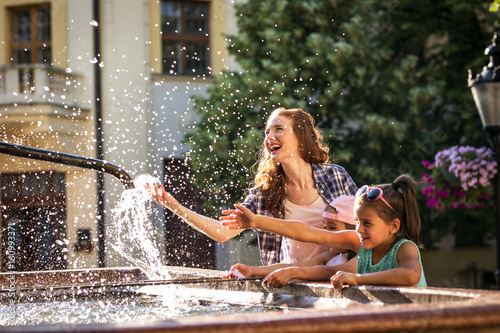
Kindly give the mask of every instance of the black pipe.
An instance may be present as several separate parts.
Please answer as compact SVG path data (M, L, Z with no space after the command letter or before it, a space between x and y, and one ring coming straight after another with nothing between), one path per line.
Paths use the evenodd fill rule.
M117 165L97 159L46 150L8 143L0 141L0 153L13 156L38 160L43 161L56 163L104 172L114 176L119 179L125 188L126 189L133 189L134 187L133 181L129 174Z
M104 160L104 152L103 145L104 141L103 137L102 114L101 68L100 64L101 60L101 52L100 48L101 44L100 31L100 0L93 0L93 20L96 24L93 25L94 48L94 56L96 60L94 67L94 82L95 104L96 151L96 155L98 159ZM105 215L104 178L102 173L97 173L97 214L98 250L98 267L105 267Z

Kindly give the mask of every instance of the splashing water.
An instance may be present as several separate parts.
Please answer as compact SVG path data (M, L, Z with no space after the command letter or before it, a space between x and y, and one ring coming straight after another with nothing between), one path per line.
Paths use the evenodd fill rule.
M121 197L116 206L112 211L111 240L113 249L123 257L144 271L149 279L170 279L171 277L164 268L161 261L161 257L156 240L156 229L153 224L152 201L151 195L143 188L146 183L156 183L159 181L150 175L142 175L137 177L134 181L135 188L126 190L122 193Z
M150 280L171 280L172 278L163 265L161 259L156 240L154 221L153 216L152 197L144 188L145 183L158 183L159 180L149 175L142 175L133 180L136 188L125 190L122 194L117 206L112 210L111 245L116 252L134 265L138 267L147 275ZM198 301L192 297L185 294L182 287L177 285L165 285L162 290L163 291L157 295L161 296L163 307L169 311L170 315L175 316L184 311L184 313L189 305Z

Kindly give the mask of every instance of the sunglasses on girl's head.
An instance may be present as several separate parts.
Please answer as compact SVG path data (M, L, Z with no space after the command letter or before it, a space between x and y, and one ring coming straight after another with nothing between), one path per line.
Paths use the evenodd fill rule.
M368 185L364 185L360 188L359 188L356 194L356 197L359 197L365 193L366 193L366 196L367 200L371 201L375 201L379 199L383 201L389 208L394 211L393 207L383 198L383 190L377 187L371 187L371 189Z

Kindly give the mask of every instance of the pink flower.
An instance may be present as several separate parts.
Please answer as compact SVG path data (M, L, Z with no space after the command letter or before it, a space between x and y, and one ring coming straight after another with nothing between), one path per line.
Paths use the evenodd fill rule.
M423 176L422 177L420 181L420 184L424 184L424 183L428 182L429 175L426 173L425 173L421 175Z
M468 183L469 186L471 187L475 187L475 186L477 182L477 178L472 178Z
M427 160L424 160L422 163L423 166L428 169L432 169L434 165L433 163Z
M497 173L497 162L491 160L492 156L492 150L486 147L475 148L470 146L462 146L458 145L441 151L436 154L433 162L425 160L422 164L429 172L423 174L420 181L423 187L422 193L426 198L428 207L440 210L444 209L455 208L467 209L476 208L480 209L484 207L484 202L489 196L491 182ZM450 175L443 171L449 171ZM457 179L453 180L453 174Z
M483 199L484 200L488 198L489 197L489 193L485 193L481 195L480 194L479 199Z
M436 199L432 199L434 198L430 199L429 199L426 204L427 204L428 207L432 208L436 206L437 204L437 203Z
M423 191L423 194L428 195L430 195L434 193L434 187L432 186L426 186Z

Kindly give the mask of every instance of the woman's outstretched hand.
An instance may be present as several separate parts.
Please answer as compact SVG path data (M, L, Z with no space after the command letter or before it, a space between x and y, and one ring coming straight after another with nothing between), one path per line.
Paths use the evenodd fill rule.
M254 219L255 215L247 208L243 206L239 205L234 205L236 209L224 210L221 212L226 216L222 216L219 218L222 223L220 223L228 229L241 229L254 228L255 226Z
M145 188L151 195L154 201L159 204L175 212L176 212L180 205L178 201L169 193L165 191L164 187L160 184L159 186L154 183L146 183Z

